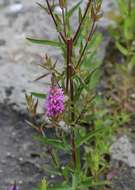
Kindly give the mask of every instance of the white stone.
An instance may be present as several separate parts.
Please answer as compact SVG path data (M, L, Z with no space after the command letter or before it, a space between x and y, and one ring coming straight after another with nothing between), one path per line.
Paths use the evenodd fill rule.
M22 10L23 6L21 3L16 3L18 4L14 4L9 7L9 11L15 13L20 12Z
M125 163L130 167L135 167L135 155L132 151L132 145L129 140L127 136L125 135L119 139L112 145L111 149L112 159L123 161Z
M54 8L56 9L54 10L56 14L62 15L60 14L62 14L62 10L61 7L58 6Z

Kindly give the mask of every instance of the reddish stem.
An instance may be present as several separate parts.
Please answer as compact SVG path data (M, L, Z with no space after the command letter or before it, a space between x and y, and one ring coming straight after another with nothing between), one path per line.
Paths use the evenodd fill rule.
M46 0L49 11L50 15L51 15L53 20L56 27L57 29L58 25L54 16L50 5L48 0ZM62 33L63 32L59 32L60 35L64 42L66 43L66 39Z
M72 60L72 54L73 46L73 42L72 38L68 40L67 41L67 74L66 89L67 93L71 93L68 95L70 95L71 107L72 108L71 111L71 122L75 121L74 120L74 106L73 102L74 98L74 89L72 77L73 73ZM72 130L71 140L72 148L72 159L74 164L74 168L76 164L76 153L75 138L74 131ZM70 86L70 90L69 88Z
M95 20L93 20L92 26L87 40L82 52L78 61L77 66L76 64L76 69L79 67L81 62L86 50L90 40L91 40L92 37L95 30L94 26L95 28Z
M67 41L67 74L66 89L67 94L69 91L69 84L72 74L72 56L73 42L72 38L68 40Z
M84 21L90 6L92 1L90 0L89 1L86 8L84 13L83 18L82 18L77 30L73 38L73 42L75 42L80 31L82 25Z

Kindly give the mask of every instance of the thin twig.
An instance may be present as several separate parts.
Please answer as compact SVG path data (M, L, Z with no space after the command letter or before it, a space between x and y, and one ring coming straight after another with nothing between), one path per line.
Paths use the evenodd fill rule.
M72 58L73 42L72 38L68 40L67 41L67 75L66 88L66 92L69 93L71 104L71 122L75 121L74 120L74 106L73 102L74 98L74 86L72 77L73 73L72 62ZM76 165L76 151L75 138L74 129L72 129L71 139L72 151L72 159L74 164L74 168ZM70 84L70 88L69 90L69 86Z
M128 3L128 14L130 17L132 8L131 4L131 0L129 0Z
M49 11L50 15L51 15L53 20L56 27L57 29L58 25L54 16L50 5L48 0L46 0ZM61 33L63 32L59 32L60 35L64 42L66 43L66 40L63 34Z
M70 40L67 40L67 74L66 89L67 94L68 93L69 87L69 82L72 75L72 53L73 43L72 39L68 39Z
M71 141L72 143L72 158L74 165L75 168L76 166L76 148L75 141L75 137L74 128L72 131Z
M92 0L89 0L89 1L87 5L86 9L84 13L83 18L82 18L77 30L73 38L73 42L75 42L80 31L82 25L84 21L88 11L91 4Z
M47 74L43 74L43 75L39 77L34 80L35 82L44 78L48 76L50 73L45 73Z
M66 26L65 19L64 8L62 6L62 13L63 23L64 29L65 39L66 37Z
M82 52L79 59L77 64L75 68L77 69L79 66L81 62L85 52L89 43L89 42L91 39L94 33L95 29L95 20L93 20L92 26L87 40Z
M85 112L87 105L89 105L89 103L90 103L96 98L97 94L96 94L88 101L87 101L85 106L79 115L75 122L75 125L77 123Z
M74 102L73 104L74 100L74 86L72 77L71 75L70 82L70 90L71 104L71 109L72 107L71 113L71 117L72 123L74 120L74 115L75 117L74 110Z

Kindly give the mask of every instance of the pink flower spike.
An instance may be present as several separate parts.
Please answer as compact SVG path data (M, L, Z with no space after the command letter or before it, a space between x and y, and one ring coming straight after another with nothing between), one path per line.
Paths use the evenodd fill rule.
M45 111L47 116L50 117L55 117L62 113L63 113L64 109L64 93L62 89L61 88L53 87L51 88L50 88L45 104Z

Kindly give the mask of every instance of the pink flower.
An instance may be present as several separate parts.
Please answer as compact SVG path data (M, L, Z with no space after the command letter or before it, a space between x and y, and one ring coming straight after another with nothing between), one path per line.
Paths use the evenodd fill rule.
M47 98L45 105L45 111L47 116L49 117L53 117L57 116L63 112L64 110L64 93L62 89L61 88L53 87L51 88L50 88Z

